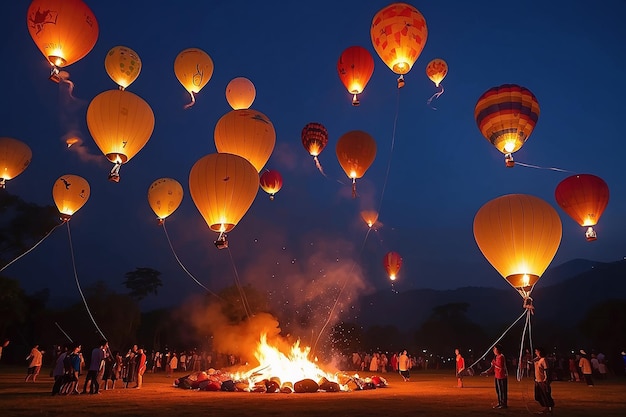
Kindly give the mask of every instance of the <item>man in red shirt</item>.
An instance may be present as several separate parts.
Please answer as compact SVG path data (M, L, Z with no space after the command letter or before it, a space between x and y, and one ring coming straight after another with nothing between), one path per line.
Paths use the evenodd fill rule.
M481 373L483 375L494 374L495 388L497 394L498 402L499 403L492 408L507 408L508 379L507 381L508 374L505 357L502 352L503 352L502 346L500 344L496 344L493 349L494 358L489 369Z
M139 348L136 359L137 367L138 368L137 373L137 383L135 388L142 388L143 376L146 370L147 364L147 358L143 348Z

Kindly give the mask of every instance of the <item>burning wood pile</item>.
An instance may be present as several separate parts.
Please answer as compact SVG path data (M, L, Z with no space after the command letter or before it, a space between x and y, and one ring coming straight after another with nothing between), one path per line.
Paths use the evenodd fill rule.
M321 391L328 392L351 391L387 387L387 382L384 378L377 376L361 378L357 375L349 375L343 372L329 373L324 371L308 358L310 347L300 348L299 340L292 346L288 354L284 354L275 347L268 344L266 335L261 335L260 341L255 352L255 356L260 365L254 369L244 372L231 373L213 369L206 371L194 373L175 380L174 385L179 388L209 391L232 391L266 393L304 393Z

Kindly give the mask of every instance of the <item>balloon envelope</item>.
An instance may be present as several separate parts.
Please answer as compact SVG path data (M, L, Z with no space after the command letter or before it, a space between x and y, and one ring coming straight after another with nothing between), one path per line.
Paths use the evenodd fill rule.
M396 279L399 271L402 265L402 259L400 255L396 252L390 251L384 256L383 260L383 264L389 276L392 281Z
M54 201L64 220L68 220L74 214L86 203L90 196L90 185L84 178L77 175L68 174L60 177L54 183L52 191Z
M150 138L154 128L155 118L151 107L140 97L126 90L110 90L101 93L92 100L87 110L87 125L92 137L103 154L113 163L126 163L142 149Z
M136 80L140 73L142 64L139 55L133 50L124 46L114 46L107 54L105 60L105 69L110 78L119 86L123 89L127 88L130 84Z
M276 135L273 125L269 118L262 113L252 109L243 109L239 110L232 110L218 120L214 132L214 139L217 151L221 153L228 153L238 155L246 159L260 172L270 157L275 145Z
M86 56L94 46L97 40L99 32L98 22L89 7L81 0L32 0L27 12L27 24L29 33L40 51L53 66L60 67L68 66Z
M479 129L485 138L502 153L509 154L519 150L530 136L538 120L540 112L538 101L532 92L524 87L512 84L506 84L487 90L478 100L475 107L475 119Z
M344 50L339 58L337 65L337 69L340 80L348 91L355 96L353 104L358 104L358 100L356 100L356 95L362 93L373 73L374 69L374 60L368 50L360 46L352 46Z
M310 155L316 157L323 151L328 141L328 133L326 127L320 123L312 122L304 126L301 133L301 139L304 147Z
M281 175L278 171L274 170L267 170L261 174L260 179L260 185L263 190L270 195L270 199L273 199L274 194L278 192L282 188L283 180Z
M542 199L533 196L521 194L510 194L493 199L481 207L474 218L473 229L476 242L484 256L499 273L514 287L519 290L530 291L549 265L557 251L561 240L562 228L560 219L555 209Z
M208 54L202 50L197 48L189 48L180 52L177 56L174 63L174 69L176 77L186 90L190 93L197 93L208 83L212 76L214 69L214 65L212 60Z
M233 229L245 214L255 199L259 186L259 177L258 173L252 164L241 156L225 153L216 153L204 156L193 165L189 178L189 188L192 199L211 230L218 232L228 232Z
M373 137L364 131L354 130L346 133L339 138L336 147L336 152L339 163L348 177L354 179L361 178L374 161L376 153L376 143Z
M609 200L609 190L608 186L604 180L597 176L589 174L581 174L571 176L565 179L558 184L555 191L555 198L559 206L575 221L581 226L586 227L590 227L596 225L607 205ZM595 233L593 233L588 240L595 240ZM592 228L589 232L593 232Z
M393 3L383 8L374 16L371 26L370 35L375 50L384 63L395 73L400 75L408 73L421 53L427 40L428 32L425 18L414 6L404 3Z
M254 84L248 79L244 77L237 77L230 81L226 88L226 97L229 104L234 110L247 109L252 105L256 96L256 90Z
M148 192L148 201L152 209L159 219L163 220L173 213L181 204L183 197L183 189L181 184L173 178L161 178L154 181L150 186Z
M13 179L25 170L31 162L32 152L29 146L25 143L16 139L8 137L0 137L0 183L4 185L4 181Z
M370 227L371 227L376 224L376 223L378 219L378 212L374 210L362 210L360 214L365 223Z
M436 87L438 87L447 74L448 70L447 63L442 59L436 58L429 62L426 68L426 74L429 79L434 82Z

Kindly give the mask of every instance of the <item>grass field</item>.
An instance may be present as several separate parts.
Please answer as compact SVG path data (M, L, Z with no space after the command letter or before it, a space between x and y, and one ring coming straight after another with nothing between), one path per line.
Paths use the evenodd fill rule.
M413 372L410 382L404 382L398 374L380 374L389 381L389 387L371 390L335 393L289 394L274 393L270 394L217 392L200 392L173 388L173 379L161 374L146 374L143 389L119 389L104 391L99 395L51 396L52 378L42 374L36 383L24 383L25 369L0 367L0 415L8 417L19 416L219 416L377 416L482 416L486 415L499 416L530 415L541 409L533 397L533 382L528 378L519 382L509 377L509 408L505 410L492 410L496 400L493 378L477 376L465 378L465 388L457 389L455 376L443 371ZM593 388L581 383L555 381L552 385L555 406L554 415L567 416L626 416L626 378L615 378L598 382Z

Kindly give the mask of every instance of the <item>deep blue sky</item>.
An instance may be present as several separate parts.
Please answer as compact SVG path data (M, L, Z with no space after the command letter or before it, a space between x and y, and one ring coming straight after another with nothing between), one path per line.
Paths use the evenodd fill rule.
M180 260L199 280L215 291L235 282L228 251L218 251L212 244L216 234L209 231L188 194L188 171L199 158L215 151L212 132L218 119L230 110L224 95L226 85L233 77L244 76L254 81L258 95L252 107L269 116L277 132L277 145L266 167L281 171L285 184L272 203L261 189L247 215L229 236L231 253L241 281L263 288L296 289L292 297L314 292L318 282L341 287L349 270L364 272L348 285L366 289L391 287L382 266L383 253L396 249L405 261L395 288L400 291L416 288L450 289L465 286L508 287L477 249L472 232L473 216L485 202L507 193L528 193L543 198L555 207L554 188L569 174L521 167L506 170L502 155L481 136L472 113L478 96L491 87L510 82L528 87L540 101L541 114L533 135L514 158L527 163L598 175L609 184L611 200L597 228L598 241L586 243L583 230L560 209L564 236L552 266L578 257L609 262L626 256L623 103L626 92L626 55L624 51L626 3L617 0L597 1L412 1L427 19L429 34L427 44L400 91L394 150L390 153L398 92L394 75L373 51L369 31L373 15L390 1L320 0L315 2L253 1L167 2L87 1L101 26L97 46L85 58L69 67L77 101L68 102L64 89L48 80L48 65L26 31L27 0L5 4L0 19L3 84L0 97L0 134L26 141L33 151L32 163L24 173L8 183L8 190L28 201L52 205L52 183L67 172L85 177L91 185L91 198L70 222L79 278L85 286L101 278L120 291L124 273L143 266L161 270L164 287L150 305L172 305L201 290L178 266L146 200L148 186L159 177L175 177L186 192L181 207L167 221L167 229ZM128 89L148 101L156 116L155 132L143 150L121 169L121 183L107 182L110 167L89 135L84 118L89 101L101 91L117 88L103 68L105 53L115 45L126 45L139 53L143 66L140 76ZM76 295L66 228L59 228L38 248L2 273L19 280L28 292L48 285L55 295ZM348 183L333 150L340 135L355 128L369 132L379 144L376 160L358 185L360 198L352 200ZM356 109L335 72L339 54L350 45L362 45L375 56L375 72ZM216 70L190 110L182 109L189 97L174 75L173 62L180 50L199 46L212 57ZM313 120L325 124L331 140L319 158L329 178L322 176L299 141L302 127ZM427 63L435 57L446 59L450 71L443 83L446 90L431 110L425 102L436 90L423 72ZM365 239L366 229L359 217L359 209L380 207L381 227ZM64 139L72 129L80 134L88 159L65 146Z

